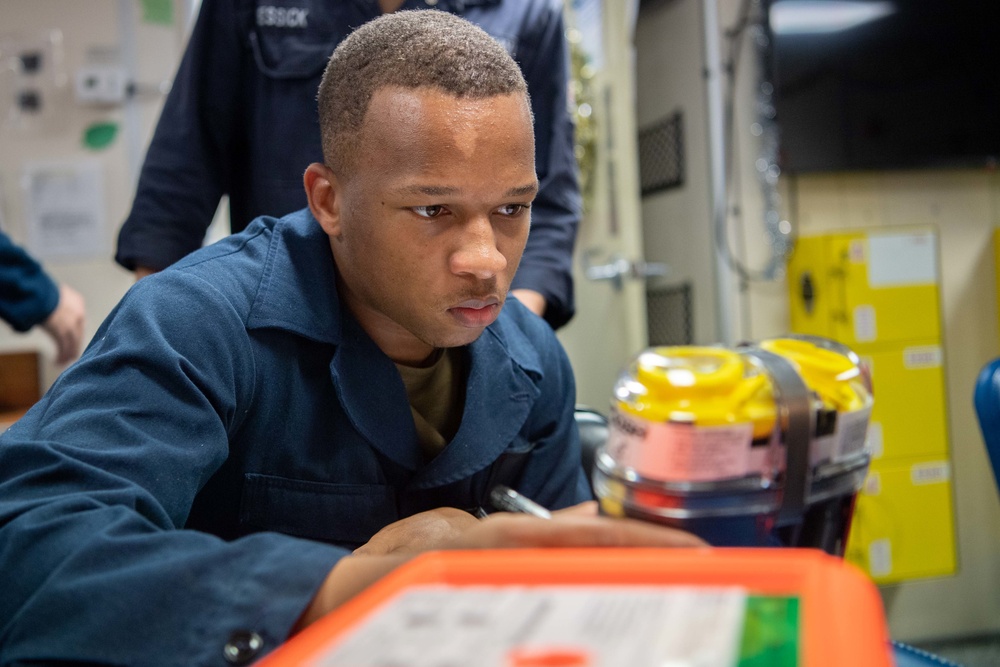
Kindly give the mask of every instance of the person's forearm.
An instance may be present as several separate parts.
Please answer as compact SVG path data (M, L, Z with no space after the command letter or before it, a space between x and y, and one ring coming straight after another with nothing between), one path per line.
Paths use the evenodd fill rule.
M390 555L386 556L352 555L340 559L328 575L320 589L293 628L293 634L297 633L323 616L341 605L396 568L412 558L412 555Z
M157 270L146 266L137 265L134 271L135 277L137 281L152 274L157 273Z
M16 331L25 332L44 321L57 308L59 297L58 286L35 259L0 232L0 314L0 318L10 324Z
M526 307L537 315L544 316L546 305L545 297L537 291L529 289L516 289L511 292Z

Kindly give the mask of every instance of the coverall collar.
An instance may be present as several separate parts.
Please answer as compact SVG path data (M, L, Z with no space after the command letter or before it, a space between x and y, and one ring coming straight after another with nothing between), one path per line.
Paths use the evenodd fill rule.
M300 335L307 339L336 346L329 368L340 401L356 430L378 451L411 471L419 471L412 483L418 488L431 488L464 478L495 461L521 429L540 391L535 383L541 379L541 363L534 345L504 313L468 347L469 361L466 402L461 425L453 441L437 457L425 465L417 439L405 389L393 362L381 351L339 301L336 286L336 272L328 238L307 208L280 220L274 225L260 286L248 318L247 328L276 328ZM372 405L386 406L384 410L371 410ZM518 306L509 302L504 309Z

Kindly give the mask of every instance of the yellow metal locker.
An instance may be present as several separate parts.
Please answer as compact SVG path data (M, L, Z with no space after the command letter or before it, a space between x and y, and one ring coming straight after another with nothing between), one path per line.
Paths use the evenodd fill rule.
M842 232L799 239L788 267L792 331L829 337L849 346L871 365L875 401L867 438L874 457L864 491L858 499L845 557L869 572L878 583L897 582L912 578L953 574L956 564L943 358L942 359L938 266L936 234L930 229ZM1000 235L996 247L1000 254Z

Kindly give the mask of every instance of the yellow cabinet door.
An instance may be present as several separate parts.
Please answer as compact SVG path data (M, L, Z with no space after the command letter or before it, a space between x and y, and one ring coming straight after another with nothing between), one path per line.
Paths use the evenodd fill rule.
M873 385L874 404L868 430L868 445L874 460L886 460L920 458L947 458L949 453L947 425L947 411L941 346L934 341L923 341L909 345L884 347L858 346L854 349L871 368Z
M950 466L946 459L916 460L906 462L873 463L863 489L858 497L844 558L867 571L876 583L892 583L918 578L950 575L956 571L956 556Z
M936 234L929 230L842 233L800 238L788 268L790 296L790 318L793 331L830 337L851 347L864 344L882 344L941 338Z

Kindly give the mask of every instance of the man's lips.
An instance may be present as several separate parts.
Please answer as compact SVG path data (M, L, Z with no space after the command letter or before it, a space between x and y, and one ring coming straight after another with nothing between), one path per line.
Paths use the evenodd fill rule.
M485 327L492 323L498 315L501 307L499 299L494 296L481 299L467 299L451 307L448 311L462 326L473 328Z

